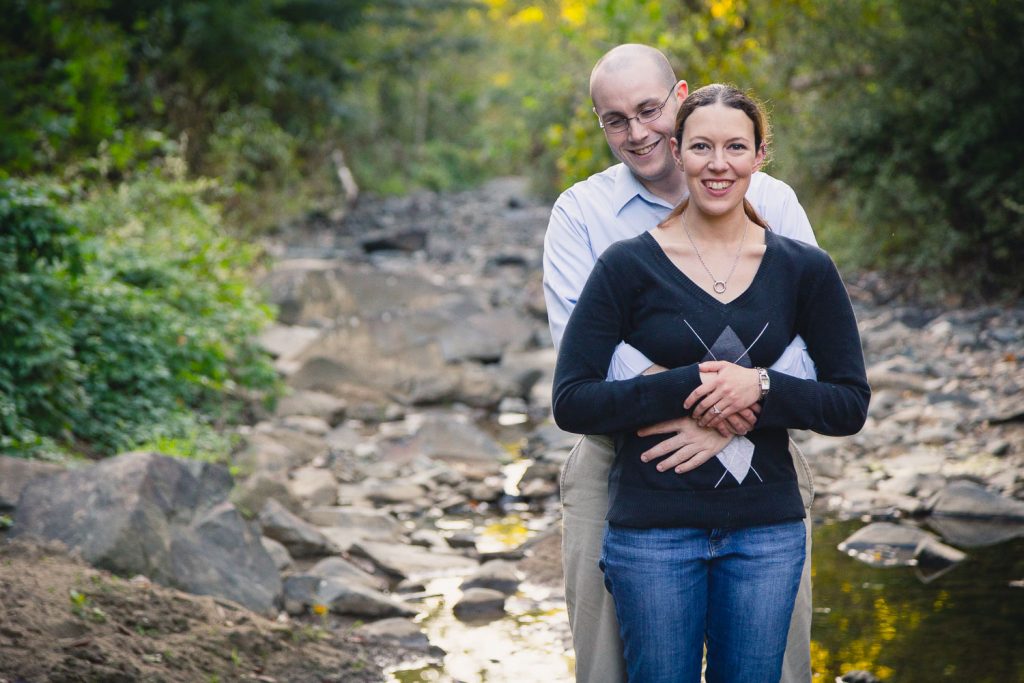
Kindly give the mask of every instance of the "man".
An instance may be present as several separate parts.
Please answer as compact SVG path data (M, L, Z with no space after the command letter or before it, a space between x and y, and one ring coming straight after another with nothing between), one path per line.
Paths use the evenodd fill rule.
M557 348L571 311L597 258L611 244L655 227L686 194L685 181L672 156L669 142L679 104L687 95L687 82L678 80L664 54L648 46L629 44L615 47L599 60L591 73L590 92L596 114L613 154L622 162L571 187L555 202L545 239L544 286L552 337ZM563 559L570 624L575 644L577 682L590 683L625 681L626 675L614 606L598 566L607 508L607 476L614 454L610 438L589 435L580 440L564 466L560 482L563 507ZM699 428L690 417L650 426L640 434L674 434L644 456L665 457L666 469L683 464L687 469L703 463L723 448L731 436ZM762 173L756 173L746 196L777 233L815 244L807 217L790 187ZM787 643L782 683L810 682L810 524L808 515L808 552ZM661 370L637 350L623 343L614 354L608 376L611 381ZM774 367L800 377L813 377L813 366L798 337ZM794 445L796 468L807 508L813 495L809 469ZM728 433L744 434L756 419L753 407L727 424ZM671 647L671 634L664 634L666 647Z

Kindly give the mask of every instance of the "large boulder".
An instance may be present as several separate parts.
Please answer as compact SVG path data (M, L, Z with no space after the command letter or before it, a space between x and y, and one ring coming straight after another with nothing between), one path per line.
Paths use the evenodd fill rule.
M225 467L173 458L154 453L130 452L96 464L34 480L25 487L18 504L18 512L11 536L28 536L61 541L93 565L125 575L143 574L158 582L187 591L230 598L256 611L267 612L275 606L281 594L280 577L272 559L260 542L260 536L226 500L233 483Z
M0 456L0 512L4 512L15 508L19 497L22 491L29 482L37 478L57 473L63 469L58 465L8 456Z
M935 494L929 502L929 507L933 515L939 516L1024 522L1024 501L1008 498L995 493L976 483L965 480L958 480L952 482L944 489Z

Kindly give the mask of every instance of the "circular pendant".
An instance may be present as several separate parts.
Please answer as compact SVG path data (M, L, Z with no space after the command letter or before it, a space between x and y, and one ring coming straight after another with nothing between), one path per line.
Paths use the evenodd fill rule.
M716 293L721 294L726 291L726 286L725 282L721 281L715 281L713 289Z

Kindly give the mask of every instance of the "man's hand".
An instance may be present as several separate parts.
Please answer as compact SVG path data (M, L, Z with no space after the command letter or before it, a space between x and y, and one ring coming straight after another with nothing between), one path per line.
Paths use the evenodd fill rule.
M684 401L684 408L692 409L692 416L700 426L716 428L725 423L732 416L751 408L760 400L760 386L756 370L739 366L725 361L712 361L699 364L701 383Z
M642 429L637 434L642 437L670 433L674 435L641 454L641 461L646 462L668 455L655 466L658 470L663 472L674 469L679 474L695 469L720 452L731 439L731 435L722 436L717 430L700 428L692 418L684 417L662 422Z

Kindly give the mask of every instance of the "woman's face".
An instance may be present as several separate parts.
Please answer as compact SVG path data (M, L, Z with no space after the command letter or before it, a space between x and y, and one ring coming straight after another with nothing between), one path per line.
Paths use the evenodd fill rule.
M753 121L741 110L718 103L695 109L685 121L681 146L672 138L672 152L684 172L692 206L704 213L714 216L727 214L741 204L753 173L758 170L763 160L763 152L755 147Z

